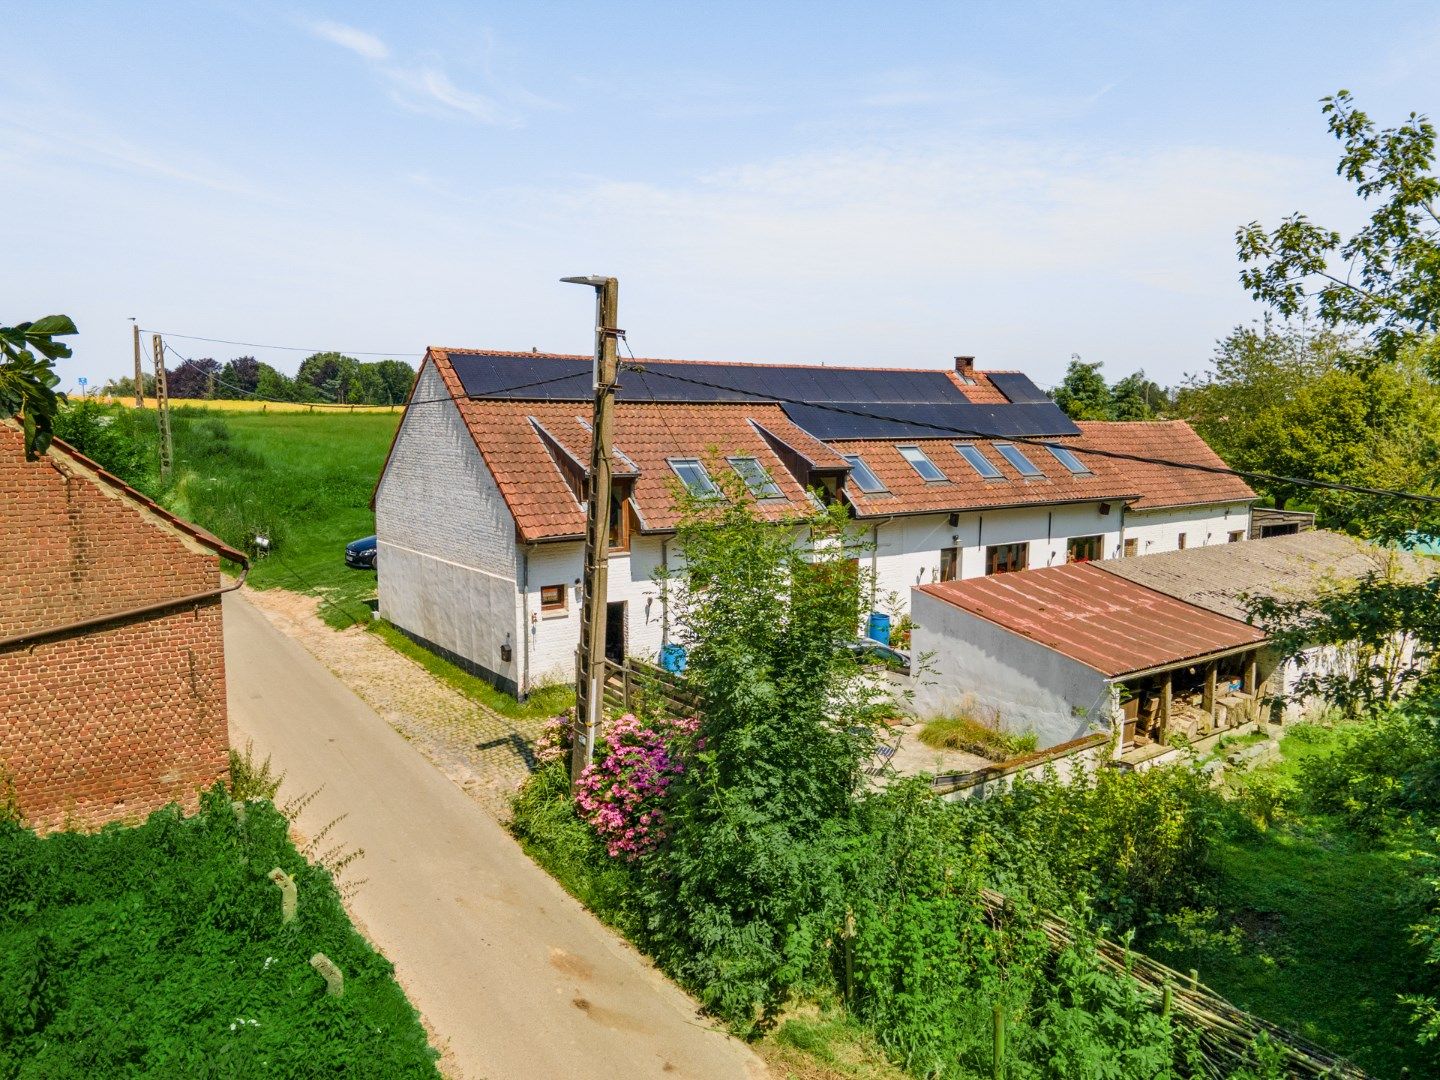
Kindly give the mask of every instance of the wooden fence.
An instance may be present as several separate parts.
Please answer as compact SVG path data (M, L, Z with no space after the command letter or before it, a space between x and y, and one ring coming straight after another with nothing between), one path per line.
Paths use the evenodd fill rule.
M1195 1029L1208 1074L1216 1080L1224 1080L1240 1070L1257 1066L1256 1047L1263 1040L1276 1050L1282 1065L1284 1076L1301 1080L1371 1080L1365 1072L1314 1044L1270 1022L1239 1009L1199 982L1197 972L1184 975L1142 954L1102 939L1095 941L1099 962L1127 975L1153 996L1158 1008L1172 1017L1175 1025ZM1067 922L1046 914L1040 922L1047 937L1057 952L1073 944L1076 934ZM984 889L981 896L992 922L1003 921L1008 902L1002 894Z
M635 658L627 658L623 664L605 660L604 702L607 707L637 713L655 713L680 717L693 716L698 711L699 697L682 675L664 670L658 666Z

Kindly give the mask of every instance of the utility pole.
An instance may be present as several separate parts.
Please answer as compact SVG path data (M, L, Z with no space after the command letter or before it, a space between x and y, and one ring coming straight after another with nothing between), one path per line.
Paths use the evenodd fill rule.
M162 479L168 479L171 473L173 453L168 394L168 385L164 360L164 347L161 335L155 333L152 337L152 346L155 371L155 386L160 434L160 471Z
M609 523L612 494L612 450L615 388L618 366L617 338L624 333L617 328L618 286L617 278L593 276L563 278L563 282L589 285L596 290L596 339L591 461L588 476L587 530L585 543L580 642L577 653L577 704L572 738L571 777L572 791L593 756L596 730L602 713L605 677L608 576Z
M132 330L134 361L134 387L136 408L142 408L144 404L142 358L140 329L137 322L132 318Z

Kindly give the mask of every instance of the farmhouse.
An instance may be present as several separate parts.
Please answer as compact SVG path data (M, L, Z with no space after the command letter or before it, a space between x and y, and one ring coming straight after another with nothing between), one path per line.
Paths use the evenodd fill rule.
M916 709L924 718L970 710L1011 732L1035 731L1043 748L1099 731L1118 733L1117 752L1167 744L1176 732L1191 739L1271 715L1271 699L1289 698L1302 665L1342 663L1333 650L1315 650L1285 665L1267 648L1264 630L1247 621L1248 597L1305 598L1324 585L1356 580L1388 559L1400 559L1405 573L1425 573L1416 559L1328 531L1302 531L1263 540L1031 571L1002 577L917 587L912 598L913 649L930 657L931 670L916 687ZM1308 703L1288 702L1289 716L1298 717Z
M641 360L622 364L617 410L607 640L612 652L655 656L676 632L655 572L677 565L675 494L681 484L698 495L713 491L715 470L734 470L751 489L760 512L776 522L795 519L820 500L844 502L870 541L856 560L874 573L877 605L891 595L902 611L916 585L1243 540L1248 536L1251 490L1237 478L1107 456L1110 451L1212 467L1223 464L1184 422L1074 423L1021 373L977 370L969 356L944 369L900 369ZM513 693L571 675L578 643L591 391L591 357L432 348L427 353L376 491L380 614L404 632ZM1022 444L1025 438L1043 438L1054 447Z
M22 431L13 420L0 422L0 786L10 788L27 823L40 830L141 817L173 801L194 809L199 791L226 775L228 740L220 597L220 556L248 565L244 555L169 513L57 439L36 460L26 460Z

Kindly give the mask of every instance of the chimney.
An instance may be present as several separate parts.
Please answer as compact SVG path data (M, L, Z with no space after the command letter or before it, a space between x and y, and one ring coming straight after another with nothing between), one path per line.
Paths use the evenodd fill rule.
M955 366L955 370L962 380L968 383L974 383L974 356L954 356Z

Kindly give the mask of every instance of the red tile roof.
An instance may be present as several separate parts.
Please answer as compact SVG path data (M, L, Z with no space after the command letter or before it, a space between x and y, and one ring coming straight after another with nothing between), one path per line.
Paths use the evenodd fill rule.
M756 457L780 486L786 498L759 504L761 513L775 520L809 511L809 500L765 436L766 432L820 469L846 469L842 454L859 454L888 490L867 496L848 481L844 490L859 517L1076 502L1121 501L1143 508L1249 500L1255 495L1240 478L1085 455L1086 447L1224 467L1217 455L1182 421L1143 423L1079 423L1083 435L1053 439L1076 452L1092 473L1075 477L1043 447L1017 445L1043 475L1024 479L994 448L1001 440L943 439L821 442L794 424L779 405L771 403L647 403L617 402L615 446L639 468L633 497L645 531L669 531L678 521L674 500L676 478L666 458L693 457L703 460L742 455ZM527 542L584 535L584 512L535 427L537 423L581 464L589 464L588 403L467 398L445 350L432 347L426 358L434 362L515 518L521 539ZM927 484L899 454L898 445L919 445L947 478ZM986 481L955 450L956 441L972 442L1004 477ZM1000 393L980 371L975 385L961 387L987 402Z
M1108 678L1116 678L1263 642L1266 636L1257 628L1115 576L1092 564L1073 564L921 586L922 591L1099 671Z

